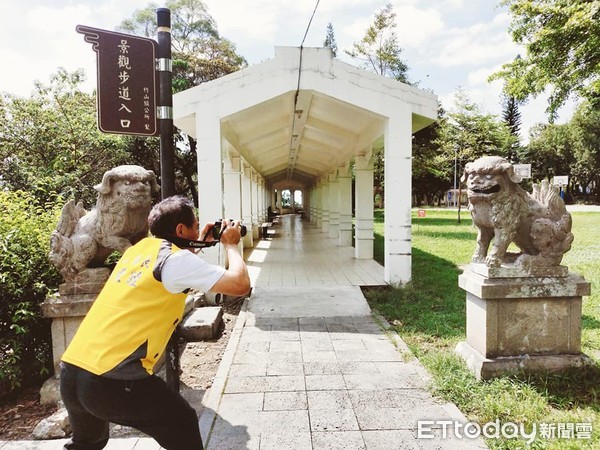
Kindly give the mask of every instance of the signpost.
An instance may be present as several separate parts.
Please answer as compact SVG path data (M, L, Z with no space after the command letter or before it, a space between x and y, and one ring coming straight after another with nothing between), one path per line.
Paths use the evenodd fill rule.
M105 133L111 133L150 136L158 135L156 111L156 42L149 39L78 25L75 30L85 35L85 41L93 44L93 49L97 54L97 88L98 128Z
M531 178L531 164L514 164L513 167L516 174L519 175L522 179Z
M560 187L564 187L568 185L568 176L554 176L553 179L553 184L558 186Z
M171 35L171 19L170 10L166 8L157 8L158 43L151 39L103 30L82 25L76 27L77 32L84 34L85 40L93 45L93 49L97 54L97 83L98 127L101 132L108 133L149 136L160 136L161 195L163 199L175 194L174 154L173 137ZM166 382L172 390L179 392L179 370L178 329L176 329L167 345L166 366Z

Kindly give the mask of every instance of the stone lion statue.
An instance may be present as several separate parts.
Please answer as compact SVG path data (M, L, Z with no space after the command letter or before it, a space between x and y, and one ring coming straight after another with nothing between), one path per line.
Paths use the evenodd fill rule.
M135 165L122 165L107 171L103 176L102 182L94 187L98 194L96 206L91 212L86 211L81 202L76 203L72 200L65 204L56 229L51 236L49 259L56 266L67 281L71 280L85 268L102 266L108 256L115 250L123 252L132 245L147 236L148 230L147 218L152 205L152 194L160 190L154 172Z
M531 195L518 186L521 179L515 172L514 167L506 159L496 156L485 156L466 165L461 181L466 182L470 210L474 224L478 229L477 244L472 260L477 263L484 263L489 267L497 267L504 263L511 263L524 268L556 266L560 264L564 253L570 250L573 237L571 230L572 220L556 187L545 180L539 185L534 185ZM508 246L514 242L522 253L507 253Z

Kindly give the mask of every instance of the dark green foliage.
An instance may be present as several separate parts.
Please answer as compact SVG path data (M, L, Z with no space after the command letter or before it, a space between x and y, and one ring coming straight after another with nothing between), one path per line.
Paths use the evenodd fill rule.
M21 191L14 192L0 191L0 397L13 390L36 383L49 376L52 366L50 320L42 317L40 311L40 303L44 301L49 292L57 287L60 280L59 274L48 260L49 237L57 222L60 211L59 205L40 205L31 194Z
M500 4L509 8L512 20L509 30L514 42L525 47L525 55L503 65L501 70L492 75L492 79L504 79L506 92L520 100L548 93L548 115L551 120L555 119L559 108L572 96L588 99L596 107L600 106L600 81L598 75L600 60L599 46L600 40L600 14L598 0L501 0Z
M53 200L54 193L62 193L65 198L74 198L83 202L87 208L94 204L97 193L92 187L100 181L104 172L127 161L127 155L122 136L101 133L97 128L95 96L82 92L80 86L84 79L83 72L69 73L60 68L51 78L48 86L37 82L35 93L29 98L22 98L7 94L0 95L0 188L13 191L22 190L32 193L42 205Z

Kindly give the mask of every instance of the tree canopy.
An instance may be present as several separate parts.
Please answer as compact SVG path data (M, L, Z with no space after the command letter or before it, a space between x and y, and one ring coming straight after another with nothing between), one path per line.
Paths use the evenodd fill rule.
M77 198L84 201L88 207L95 198L92 186L97 183L99 174L128 160L123 136L100 133L97 127L95 96L81 91L80 84L85 80L82 70L70 73L61 68L52 77L49 84L36 83L34 94L29 98L22 98L7 94L0 96L0 189L16 191L23 190L34 194L42 204L50 200L57 194L62 194L67 198Z
M531 163L533 178L538 181L545 178L550 179L557 175L569 175L569 184L568 189L573 196L588 199L595 197L597 201L600 197L600 111L588 102L583 102L578 108L569 122L565 124L559 124L539 125L531 131L531 139L527 147L522 148L521 161Z
M172 83L175 93L234 72L246 66L246 60L235 52L235 44L220 36L215 22L202 0L171 0L165 4L171 11L171 27L173 70ZM174 151L175 183L175 192L190 195L197 204L197 164L196 141L190 137L176 130L174 137L176 144ZM153 37L157 34L156 13L157 5L150 3L146 8L135 12L131 18L123 21L118 30L136 35ZM128 139L131 153L135 163L160 173L159 159L159 142L155 139L131 137Z
M173 92L178 92L236 71L246 66L247 62L244 58L236 53L235 44L220 35L216 23L201 0L171 0L166 3L166 7L171 10L171 33L173 65ZM157 33L156 15L155 11L157 7L154 3L150 3L146 8L136 11L131 18L122 21L118 29L123 32L146 37L154 37Z
M368 28L363 38L359 41L354 43L351 50L344 51L352 58L361 61L364 68L372 70L380 75L389 77L404 82L408 82L407 71L408 73L408 67L404 61L400 57L402 50L398 43L398 38L395 30L396 24L395 20L396 14L393 10L393 5L389 3L376 13L373 22Z
M491 79L504 79L506 92L518 100L524 100L531 96L535 97L549 89L548 106L547 110L551 122L555 119L558 110L572 94L589 100L593 106L600 107L600 21L600 0L502 0L501 5L508 6L513 19L509 29L514 42L525 46L526 54L504 65L501 70L492 75Z

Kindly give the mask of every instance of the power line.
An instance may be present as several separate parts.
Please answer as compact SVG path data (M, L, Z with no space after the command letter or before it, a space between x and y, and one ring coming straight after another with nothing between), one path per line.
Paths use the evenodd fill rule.
M290 138L290 155L291 151L294 137L293 136L293 131L295 127L296 117L296 112L298 99L300 88L300 84L302 68L303 50L303 46L313 20L320 2L320 0L317 0L311 16L306 28L300 47L299 64L297 82L297 87L294 98L293 114L292 125L292 135ZM289 181L292 177L295 165L295 158L294 163L288 168L288 172L287 177ZM297 153L294 157L297 158Z
M312 14L307 26L302 42L300 47L302 48L305 40L307 36L309 30L313 19L320 2L320 0L317 0Z

